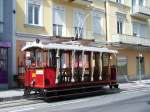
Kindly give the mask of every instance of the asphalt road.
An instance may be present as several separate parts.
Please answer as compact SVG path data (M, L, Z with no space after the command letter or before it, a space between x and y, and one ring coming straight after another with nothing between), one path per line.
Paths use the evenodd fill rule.
M143 87L131 89L126 91L119 92L114 94L101 95L93 97L82 98L78 99L70 100L56 102L52 102L48 103L47 102L36 104L25 105L13 107L9 107L4 109L0 109L0 112L150 112L150 86L146 86L148 87Z
M66 110L54 111L52 112L150 112L150 93L149 95L145 95L141 97L137 97L132 99L120 101L113 103L101 106L88 107L84 108L70 110Z

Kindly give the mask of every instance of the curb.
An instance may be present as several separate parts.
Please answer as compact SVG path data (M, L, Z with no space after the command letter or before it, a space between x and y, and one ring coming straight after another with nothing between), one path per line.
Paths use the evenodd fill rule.
M9 101L19 100L25 98L24 96L11 96L13 97L8 97L0 98L0 102L4 102Z

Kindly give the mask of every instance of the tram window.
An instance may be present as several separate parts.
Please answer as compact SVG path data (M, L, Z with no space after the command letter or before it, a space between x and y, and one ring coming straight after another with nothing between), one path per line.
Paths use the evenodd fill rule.
M57 62L56 59L56 52L57 51L53 50L49 52L49 58L48 56L49 60L49 67L56 67Z
M75 56L75 67L77 68L78 67L82 67L82 54L78 54L76 55Z
M69 68L69 54L67 53L63 53L61 57L61 64L62 68Z
M35 66L40 67L42 66L42 57L43 59L42 54L41 52L37 52L37 58L36 56L37 65Z
M48 58L47 54L48 56L47 52L41 51L37 49L36 51L34 50L35 51L26 52L26 64L27 66L36 67L43 67L47 66L48 61L46 60L48 60L47 56Z
M109 61L109 54L108 53L104 53L102 59L103 57L102 62L103 60L103 66L108 66L109 64L108 59Z
M89 55L85 55L85 68L89 68L89 60L90 56Z

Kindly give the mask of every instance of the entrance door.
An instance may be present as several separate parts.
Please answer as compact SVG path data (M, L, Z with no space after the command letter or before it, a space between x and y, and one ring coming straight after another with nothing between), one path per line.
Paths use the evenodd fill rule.
M0 48L0 84L4 84L8 83L8 63L7 65L8 61L8 52L7 48Z
M136 57L137 69L137 75L144 75L144 67L145 69L144 64L144 57Z

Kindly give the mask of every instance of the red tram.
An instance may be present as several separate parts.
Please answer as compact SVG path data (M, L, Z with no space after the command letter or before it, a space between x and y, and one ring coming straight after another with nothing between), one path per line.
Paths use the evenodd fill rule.
M44 92L48 90L59 90L69 88L73 88L77 87L79 88L82 86L86 87L94 85L109 85L111 89L113 87L118 88L118 84L116 78L116 68L115 64L116 64L115 60L117 51L106 48L89 47L87 46L68 44L57 44L51 43L47 44L43 44L40 42L28 42L21 50L26 52L26 62L25 83L25 94L29 94L33 90L37 90L40 92Z

